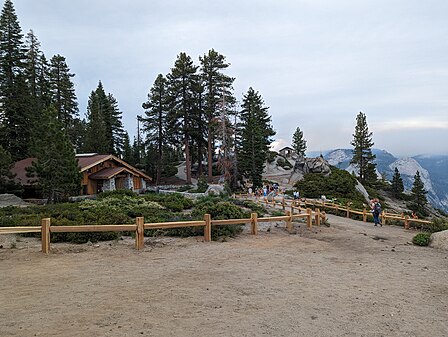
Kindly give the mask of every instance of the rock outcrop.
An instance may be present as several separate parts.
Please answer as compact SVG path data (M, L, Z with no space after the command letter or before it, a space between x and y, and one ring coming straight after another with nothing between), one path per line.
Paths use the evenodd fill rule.
M294 168L294 170L303 173L301 174L312 173L321 173L327 176L331 173L330 167L327 161L323 157L319 156L320 157L310 158L299 157L296 161Z
M430 239L430 243L429 246L434 248L446 250L448 251L448 230L444 230L446 231L437 232L432 234Z

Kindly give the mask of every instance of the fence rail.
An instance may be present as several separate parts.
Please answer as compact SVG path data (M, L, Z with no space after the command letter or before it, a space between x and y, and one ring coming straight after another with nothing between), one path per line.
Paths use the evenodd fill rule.
M361 210L351 209L350 205L344 206L328 202L307 199L297 200L290 200L274 198L270 201L266 198L265 199L255 198L256 202L276 207L279 206L285 211L286 215L282 216L262 217L259 219L257 213L252 213L250 219L238 219L212 220L210 214L205 214L203 220L193 221L168 222L158 223L144 223L144 217L137 217L135 224L105 225L56 226L51 226L51 218L46 218L41 220L41 226L0 227L0 234L41 233L42 248L42 252L48 254L50 251L50 241L51 233L72 232L135 232L135 247L139 250L144 248L144 229L162 229L192 227L204 227L204 241L207 242L211 241L211 234L212 226L219 226L241 224L251 224L251 234L256 235L258 231L258 222L264 222L285 221L288 233L293 230L292 220L305 217L307 228L312 228L313 223L319 227L322 221L326 221L326 212L319 209L326 208L338 210L346 212L346 216L350 218L350 214L357 214L363 216L363 222L367 221L367 216L372 216L371 212L365 209ZM411 218L402 214L394 214L383 211L381 215L384 225L388 220L398 220L404 222L404 228L408 229L411 222L430 224L430 221ZM236 198L245 198L253 200L253 197L246 194L233 195ZM314 206L314 210L306 206ZM288 206L289 210L285 210Z
M349 218L351 214L363 215L363 221L367 222L367 216L374 216L371 212L365 208L363 210L351 209L350 205L343 206L332 202L325 202L321 200L308 199L294 200L287 200L283 197L273 197L271 201L265 197L263 198L252 196L248 194L235 194L234 198L243 198L255 201L262 204L271 205L275 207L281 205L283 209L289 207L300 210L306 210L308 205L316 207L326 208L346 212L346 217ZM384 211L379 215L384 225L389 220L393 220L402 221L405 229L409 229L411 223L430 224L433 222L431 221L413 218L408 216L408 215L391 213Z
M207 242L211 241L211 232L212 226L217 226L241 224L251 224L251 234L256 235L258 231L258 223L262 222L285 221L287 231L291 232L293 228L292 221L296 218L306 218L307 227L312 227L312 218L313 212L309 208L305 214L294 214L294 209L299 209L296 207L291 207L291 211L287 211L285 216L267 217L258 218L257 213L252 213L250 218L218 220L212 220L210 214L204 214L204 220L194 221L167 222L159 223L144 223L144 217L137 217L135 224L105 225L90 225L68 226L51 226L51 218L45 218L41 220L41 226L0 227L0 234L41 233L42 248L42 252L48 254L50 251L50 241L51 233L78 232L135 232L135 247L139 250L144 248L144 229L162 229L192 227L204 227L204 241ZM315 222L318 226L321 222L321 218L325 219L325 213L315 213Z

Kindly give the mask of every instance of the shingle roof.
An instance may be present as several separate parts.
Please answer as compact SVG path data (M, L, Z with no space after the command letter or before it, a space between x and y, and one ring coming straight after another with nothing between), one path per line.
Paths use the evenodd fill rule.
M105 168L97 172L90 175L88 179L94 179L101 180L110 179L120 173L124 171L131 173L129 170L123 167L114 167L112 168Z
M23 186L33 185L37 180L36 178L31 177L27 177L27 173L26 169L27 167L31 167L33 162L37 159L35 158L26 158L15 163L13 169L12 167L12 171L15 175L14 180L15 182L20 184Z

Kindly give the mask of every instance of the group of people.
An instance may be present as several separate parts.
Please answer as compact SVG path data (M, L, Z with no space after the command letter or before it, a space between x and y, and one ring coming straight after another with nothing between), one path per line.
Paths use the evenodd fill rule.
M374 226L380 225L382 228L382 224L379 217L382 211L380 202L379 201L377 198L370 200L371 213L372 211L374 222Z
M262 188L256 188L254 191L251 186L248 189L248 193L250 196L261 197L266 197L272 192L274 192L276 196L277 195L279 194L279 189L280 191L279 185L275 183L271 185L269 184L264 185Z

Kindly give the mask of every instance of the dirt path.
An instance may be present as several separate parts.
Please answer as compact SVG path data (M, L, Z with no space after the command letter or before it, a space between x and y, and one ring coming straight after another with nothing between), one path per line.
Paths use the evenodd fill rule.
M176 239L172 238L146 239L144 251L134 251L133 241L128 239L96 245L53 244L53 253L47 256L38 252L39 241L22 238L16 249L0 248L0 336L261 336L448 336L448 260L446 251L417 247L409 244L415 232L396 227L379 227L329 215L330 226L306 230L304 223L296 223L297 234L287 234L281 222L277 228L274 223L256 236L244 234L227 242L203 243L201 238Z

